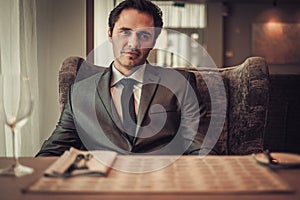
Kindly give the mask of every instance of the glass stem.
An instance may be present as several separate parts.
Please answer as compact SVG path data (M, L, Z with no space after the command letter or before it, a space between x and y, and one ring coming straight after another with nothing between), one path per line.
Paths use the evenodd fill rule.
M13 154L14 162L14 166L15 168L18 164L19 166L18 155L16 148L17 142L17 138L15 134L15 127L13 124L11 127L13 139Z

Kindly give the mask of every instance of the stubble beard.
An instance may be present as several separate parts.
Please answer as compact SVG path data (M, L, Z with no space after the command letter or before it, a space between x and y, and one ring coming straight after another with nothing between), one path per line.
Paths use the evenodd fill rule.
M134 61L128 61L125 62L121 60L121 59L117 57L116 59L115 59L118 64L121 68L125 68L129 70L130 70L135 67ZM128 64L125 63L127 62ZM130 64L131 63L133 64Z

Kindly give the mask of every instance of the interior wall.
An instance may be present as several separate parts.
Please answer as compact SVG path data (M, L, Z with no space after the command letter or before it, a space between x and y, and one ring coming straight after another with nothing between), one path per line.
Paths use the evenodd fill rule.
M58 72L63 60L69 56L77 55L80 56L85 57L86 47L86 0L37 0L37 45L38 59L39 81L40 105L40 130L42 131L40 141L44 141L53 131L57 123L60 113L58 101Z
M228 8L228 16L224 17L224 66L230 66L239 64L245 60L248 56L254 56L251 50L251 41L252 37L251 32L251 27L253 23L263 23L275 17L280 19L281 22L288 23L300 23L300 3L285 3L282 1L278 2L276 6L271 3L261 3L253 2L249 1L248 3L243 2L239 3L236 2L227 4ZM269 65L270 73L288 74L299 73L300 71L300 65L294 65Z
M205 33L204 40L205 47L208 53L216 64L216 66L221 67L224 65L223 60L223 24L222 7L222 3L218 2L214 2L212 3L207 3L207 25L205 29Z
M299 77L300 71L300 64L287 64L275 65L269 63L270 82L268 116L266 124L266 130L264 134L264 147L271 151L300 153L299 142L299 116L300 108L299 104L300 98L300 91L299 93L300 81ZM252 40L251 29L253 23L263 23L268 22L275 18L277 22L290 23L300 23L300 3L279 1L275 7L272 2L266 3L248 1L248 3L238 3L235 1L228 4L228 16L224 18L224 60L225 66L229 66L236 65L242 62L249 56L260 56L252 54ZM277 49L271 49L276 52Z

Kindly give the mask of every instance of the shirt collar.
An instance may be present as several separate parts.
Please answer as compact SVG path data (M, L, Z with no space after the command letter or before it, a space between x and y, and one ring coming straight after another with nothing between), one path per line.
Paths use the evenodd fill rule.
M146 65L146 63L139 67L138 68L138 69L129 76L125 76L116 69L114 63L112 66L112 72L111 87L115 86L121 79L126 78L131 78L135 80L140 83L143 83L143 78Z

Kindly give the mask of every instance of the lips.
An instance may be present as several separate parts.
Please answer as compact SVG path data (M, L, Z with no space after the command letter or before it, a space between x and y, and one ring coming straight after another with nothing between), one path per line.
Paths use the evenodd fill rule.
M139 57L140 55L140 53L136 51L124 51L120 52L124 55L127 55L131 57Z

